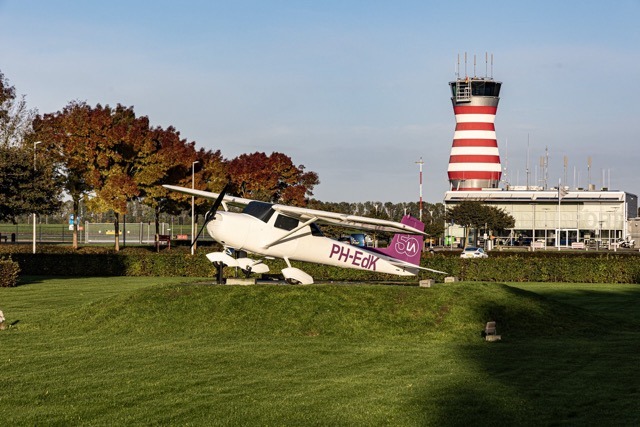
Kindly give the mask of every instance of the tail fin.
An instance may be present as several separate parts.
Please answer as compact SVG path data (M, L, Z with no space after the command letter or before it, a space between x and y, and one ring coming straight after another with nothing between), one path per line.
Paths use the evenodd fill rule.
M415 265L420 265L420 261L423 245L423 235L399 234L395 234L392 239L390 244L387 248L377 249L381 252L387 255ZM424 230L424 224L417 219L412 217L409 215L405 215L402 219L401 223L412 227L422 231Z

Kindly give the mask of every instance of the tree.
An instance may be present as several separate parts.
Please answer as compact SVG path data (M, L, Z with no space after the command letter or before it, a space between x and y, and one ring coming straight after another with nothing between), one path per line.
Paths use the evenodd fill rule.
M468 232L470 228L478 229L486 226L488 230L500 231L514 226L515 222L514 218L503 210L493 206L484 205L481 201L465 200L447 209L446 219L464 227L464 242L467 241Z
M31 124L36 111L27 108L25 96L17 97L15 87L10 85L10 83L0 71L0 146L16 146L22 144L25 138L31 131Z
M0 166L0 220L15 222L17 216L30 213L47 214L55 212L60 205L60 192L56 186L58 182L58 176L49 156L41 155L45 149L41 148L36 153L31 124L35 110L27 109L24 95L17 99L15 87L12 86L0 71ZM37 163L37 170L33 170Z
M196 165L195 188L219 193L229 181L227 170L228 163L223 157L219 149L215 151L202 149L196 152L196 158L198 162ZM204 215L211 207L212 201L200 198L196 202L196 222L200 215ZM189 186L191 178L189 175Z
M444 236L445 212L445 206L441 203L423 203L423 221L425 224L425 231L431 238L438 238Z
M176 199L169 197L173 194L179 194L166 189L161 185L168 184L181 185L186 186L186 181L191 179L191 166L196 157L195 142L188 143L180 137L180 133L171 127L164 129L159 127L152 129L149 135L151 143L143 145L144 152L140 154L140 161L135 173L135 180L141 193L142 202L153 209L156 228L155 233L159 234L159 220L161 212L175 212L185 208L179 209Z
M89 208L99 212L110 210L114 212L115 250L119 252L120 215L127 213L127 202L140 194L135 177L144 159L149 153L153 144L150 137L149 119L145 116L136 117L132 107L125 107L119 104L113 109L108 106L102 107L98 104L94 112L99 115L101 127L96 130L96 143L92 145L92 150L89 154L87 181L94 191L96 195L87 202Z
M56 165L62 177L62 187L72 200L72 212L75 219L73 227L73 248L78 249L78 234L79 208L81 202L92 189L87 180L90 158L95 152L95 146L100 138L101 131L108 119L103 111L94 110L84 102L72 101L62 111L35 117L33 124L36 138L42 141L42 145L50 154L52 160Z
M50 163L42 162L34 171L34 152L21 147L9 146L0 146L0 162L3 171L0 175L0 221L10 221L15 223L17 217L24 214L37 213L41 215L51 214L57 211L61 205L59 184L55 170ZM37 161L45 159L45 156L41 155L35 159L37 166Z
M315 185L319 184L318 175L314 172L304 172L305 167L301 165L296 167L288 156L275 152L268 156L263 152L257 152L250 154L242 154L229 162L228 171L234 191L241 197L276 203L285 203L300 206L305 206L307 202L305 197L313 195L312 191Z

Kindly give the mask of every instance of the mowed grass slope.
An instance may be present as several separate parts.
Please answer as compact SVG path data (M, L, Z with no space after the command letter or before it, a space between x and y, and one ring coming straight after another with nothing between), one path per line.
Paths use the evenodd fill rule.
M0 333L0 368L3 391L0 395L0 418L8 425L61 424L105 425L122 424L221 425L494 425L499 423L529 425L564 423L577 424L633 424L640 421L639 339L637 318L626 322L604 310L594 310L501 284L465 283L441 285L434 288L383 286L217 286L174 283L185 279L114 278L107 279L38 280L14 289L0 289L0 306L15 327ZM496 320L503 342L486 344L479 336L486 320Z

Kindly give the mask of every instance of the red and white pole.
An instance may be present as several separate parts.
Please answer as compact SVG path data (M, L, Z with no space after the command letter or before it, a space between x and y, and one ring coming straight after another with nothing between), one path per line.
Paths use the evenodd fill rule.
M422 157L420 157L420 160L415 163L419 164L419 219L422 223L422 208L423 192L422 188L423 176L423 165L424 163Z

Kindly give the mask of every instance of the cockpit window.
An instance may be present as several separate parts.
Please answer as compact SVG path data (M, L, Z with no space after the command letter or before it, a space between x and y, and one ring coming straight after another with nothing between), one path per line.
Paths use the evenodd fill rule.
M282 215L278 215L274 224L275 227L289 231L293 230L294 229L299 225L299 221L297 219L289 217Z
M316 223L311 223L313 224L310 224L311 231L313 236L323 237L323 234L320 228Z
M268 222L271 217L275 211L272 208L272 204L264 202L252 201L243 209L243 213L256 217L264 222Z

